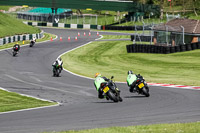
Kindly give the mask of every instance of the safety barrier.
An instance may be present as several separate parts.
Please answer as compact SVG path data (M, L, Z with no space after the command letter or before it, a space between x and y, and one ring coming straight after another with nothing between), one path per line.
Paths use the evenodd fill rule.
M179 52L189 51L191 50L200 49L200 42L196 42L198 43L184 44L186 45L172 46L160 46L154 45L140 44L136 44L126 45L127 53L150 53L167 54Z
M35 34L31 34L17 35L8 37L0 38L0 45L4 45L5 44L19 41L30 40L34 37L36 37L38 40L38 38L42 38L44 33L43 31L40 33Z
M144 26L120 26L104 25L105 26L99 25L83 24L71 24L57 23L41 22L30 22L24 21L25 24L36 26L41 26L56 27L68 28L79 29L91 29L106 30L130 30L134 31L136 28L138 31L147 30L151 30L151 25L146 26L142 27Z
M79 24L71 24L57 23L42 22L28 22L24 21L23 23L24 23L28 25L37 26L41 26L56 27L66 28L81 29L96 29L101 30L101 26L100 25L96 25L84 24L83 25Z

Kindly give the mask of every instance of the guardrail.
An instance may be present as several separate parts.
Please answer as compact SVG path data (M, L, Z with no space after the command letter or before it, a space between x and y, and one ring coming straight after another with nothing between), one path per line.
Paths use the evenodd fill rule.
M4 45L5 44L19 41L30 40L34 37L36 37L38 40L38 38L42 38L44 34L44 33L42 30L41 33L34 34L30 34L18 35L8 37L0 38L0 45Z

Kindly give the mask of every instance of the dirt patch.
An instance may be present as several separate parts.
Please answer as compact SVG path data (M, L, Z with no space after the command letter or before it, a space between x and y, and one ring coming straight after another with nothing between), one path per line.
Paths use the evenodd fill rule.
M24 7L21 6L17 6L9 8L8 12L15 12L17 9L22 8Z

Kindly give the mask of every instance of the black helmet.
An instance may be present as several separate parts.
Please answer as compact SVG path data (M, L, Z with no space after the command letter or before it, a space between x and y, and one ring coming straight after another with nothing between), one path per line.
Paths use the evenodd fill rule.
M134 71L130 70L128 71L128 75L131 74L133 74L133 72Z

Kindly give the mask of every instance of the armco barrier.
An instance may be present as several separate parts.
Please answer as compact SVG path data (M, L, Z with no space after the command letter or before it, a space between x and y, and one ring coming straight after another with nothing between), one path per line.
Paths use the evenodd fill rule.
M127 50L127 53L151 53L166 54L179 52L183 52L187 50L187 51L196 49L200 49L200 42L196 43L188 44L185 45L173 46L161 46L155 45L139 44L131 44L126 46Z

